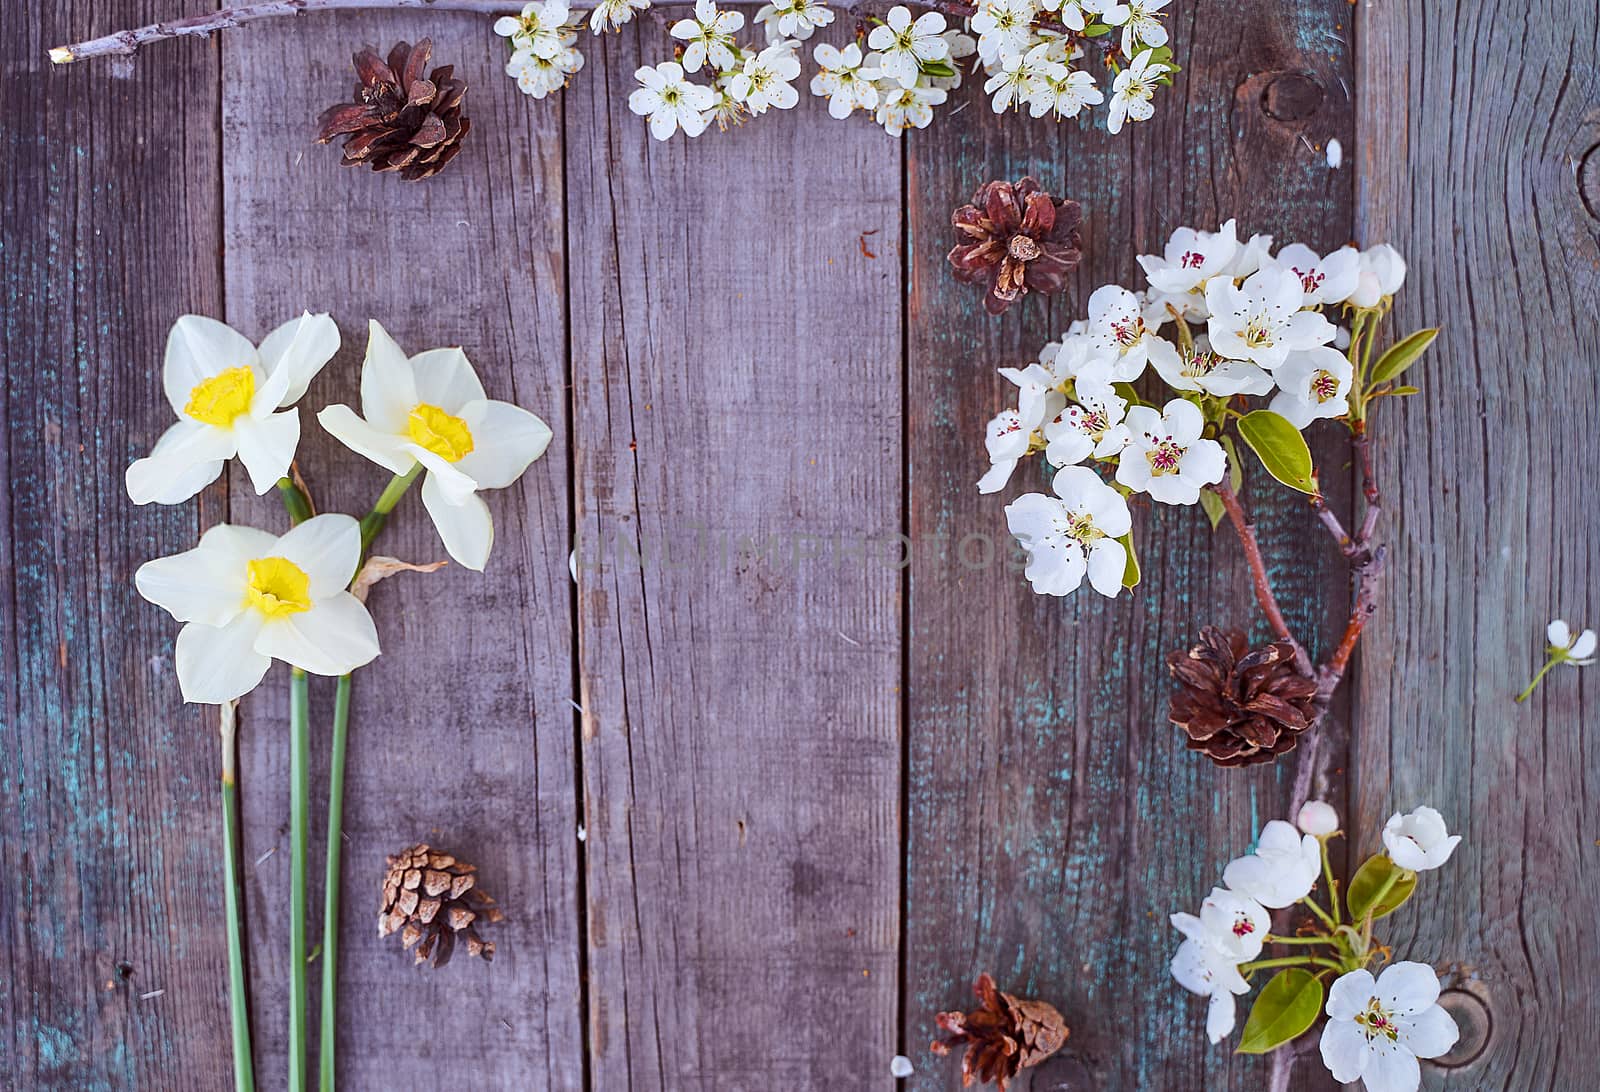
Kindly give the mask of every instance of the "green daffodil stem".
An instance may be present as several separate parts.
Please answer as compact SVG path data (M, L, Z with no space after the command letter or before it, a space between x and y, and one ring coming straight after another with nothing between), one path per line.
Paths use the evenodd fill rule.
M313 514L310 499L296 482L286 475L278 480L277 485L283 505L293 525L298 524L310 518Z
M360 522L363 556L386 522L389 515L401 498L424 469L419 462L408 473L395 476L384 490L369 513Z
M347 674L340 677L337 684L331 754L322 950L322 981L319 1047L319 1089L323 1092L332 1092L335 1087L335 1046L337 1026L337 1008L338 935L341 871L343 786L352 678Z
M1528 685L1526 689L1515 698L1516 703L1525 702L1550 670L1561 660L1556 657L1550 657Z
M236 1092L253 1092L254 1086L243 950L240 887L240 825L236 776L236 708L234 702L221 706L222 768L221 783L225 884L224 888L232 1044Z
M307 675L300 668L291 670L290 726L291 730L290 780L291 899L289 933L290 996L289 1001L289 1066L288 1087L291 1092L304 1092L306 1081L308 996L307 991L307 874L309 775L309 704Z

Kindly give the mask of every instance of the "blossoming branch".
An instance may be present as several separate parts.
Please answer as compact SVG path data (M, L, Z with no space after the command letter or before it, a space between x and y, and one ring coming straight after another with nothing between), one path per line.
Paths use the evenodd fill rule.
M1170 715L1190 744L1224 766L1271 761L1316 723L1342 677L1375 605L1385 549L1374 540L1382 505L1371 456L1369 423L1379 400L1416 393L1398 381L1432 342L1438 330L1417 331L1374 358L1380 328L1406 275L1405 262L1386 244L1362 252L1349 245L1323 256L1298 243L1277 249L1267 234L1241 239L1231 219L1214 232L1179 227L1160 254L1139 255L1149 286L1138 293L1116 284L1100 287L1087 300L1087 314L1024 366L998 369L1016 391L1017 403L987 423L988 470L977 484L982 493L999 492L1023 460L1041 455L1051 492L1028 492L1005 507L1008 526L1028 557L1025 576L1037 593L1064 597L1086 581L1097 593L1113 598L1140 582L1129 500L1203 508L1214 527L1228 519L1249 565L1256 601L1275 635L1272 644L1252 649L1241 635L1207 628L1198 644L1167 661L1179 684ZM1270 478L1307 497L1315 516L1351 565L1354 594L1342 639L1319 667L1289 627L1273 588L1244 499L1243 447ZM1032 178L1016 183L990 182L952 220L962 240L949 256L959 278L988 284L988 310L1001 312L1028 290L1058 291L1062 279L1034 272L1035 263L1057 265L1076 241L1077 207L1066 222ZM1328 419L1343 425L1362 476L1364 508L1351 531L1326 503L1303 430Z
M857 16L855 39L842 48L820 43L812 49L811 93L828 99L830 116L844 120L859 110L896 137L908 128L924 128L963 80L963 65L982 74L994 113L1026 109L1032 117L1073 118L1107 101L1107 130L1152 117L1154 95L1177 71L1163 18L1169 0L922 0L879 9L868 0L829 5L820 0L772 0L753 14L761 34L740 39L747 28L745 14L697 0L691 16L670 23L671 55L638 69L629 108L648 119L651 135L665 141L679 131L697 137L714 122L721 130L772 110L790 110L799 100L803 43L843 12ZM652 7L652 0L594 0L592 6L574 6L570 0L535 0L520 7L497 0L269 0L178 21L137 28L49 51L58 65L104 55L129 55L145 44L166 38L201 35L270 17L349 8L426 7L502 15L493 25L512 49L506 71L530 97L541 99L564 88L585 65L578 41L585 24L592 35L619 28ZM1096 61L1103 77L1080 65Z

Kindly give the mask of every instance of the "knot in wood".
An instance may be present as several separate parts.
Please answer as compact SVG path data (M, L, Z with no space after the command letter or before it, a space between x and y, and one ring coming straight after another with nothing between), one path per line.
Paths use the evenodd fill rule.
M1580 197L1586 209L1593 218L1600 219L1600 145L1594 145L1584 154L1580 162L1577 174L1577 181Z
M1486 1001L1476 993L1466 988L1451 988L1443 991L1438 1002L1454 1020L1460 1030L1460 1037L1450 1051L1430 1063L1435 1066L1450 1069L1468 1066L1483 1054L1490 1040L1493 1022L1491 1011Z
M1263 92L1261 105L1264 112L1276 120L1288 122L1302 121L1317 112L1325 96L1324 89L1315 79L1304 73L1290 72L1278 75L1268 82Z

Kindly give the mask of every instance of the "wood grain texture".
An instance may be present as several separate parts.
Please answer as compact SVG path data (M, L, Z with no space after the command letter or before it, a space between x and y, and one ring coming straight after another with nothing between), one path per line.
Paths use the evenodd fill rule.
M754 119L739 130L657 144L625 106L636 66L667 58L658 25L594 41L583 76L566 94L584 755L592 1076L594 1089L743 1090L884 1087L894 1046L898 929L900 572L857 548L891 551L901 520L899 149L872 126L834 123L810 95L791 113Z
M218 306L216 55L198 44L165 51L132 73L126 66L51 72L43 50L73 28L149 18L151 3L109 0L0 7L0 97L7 121L0 145L6 168L0 187L0 349L7 370L0 397L0 638L0 942L0 1087L24 1089L217 1089L230 1080L222 906L218 736L212 715L181 705L170 662L177 626L133 591L132 572L144 560L191 546L205 509L216 512L219 487L200 506L135 508L123 491L122 471L172 423L159 378L167 326L179 312Z
M1591 788L1600 757L1592 730L1598 679L1593 669L1554 671L1526 707L1511 703L1539 663L1545 623L1556 615L1592 627L1600 617L1600 550L1590 469L1600 451L1590 419L1600 395L1600 219L1584 202L1582 165L1600 142L1600 12L1592 5L1540 0L1502 24L1476 6L1435 0L1376 0L1362 5L1360 79L1361 237L1395 244L1412 265L1394 315L1399 331L1440 323L1445 330L1416 374L1423 391L1397 413L1385 406L1378 460L1398 522L1390 538L1392 586L1362 662L1358 700L1364 724L1352 759L1361 848L1374 849L1385 817L1425 802L1437 806L1465 839L1447 866L1425 877L1417 910L1396 915L1386 937L1399 956L1434 963L1486 1006L1493 1031L1472 1031L1450 1061L1472 1063L1429 1074L1426 1089L1575 1089L1594 1085L1600 1012L1588 983L1600 969L1588 928L1600 890L1600 807ZM1451 1004L1466 1013L1475 1006L1456 993Z
M410 353L448 343L463 345L490 394L543 415L559 438L515 487L486 496L497 526L497 544L484 575L453 566L433 576L401 576L376 588L371 600L385 655L355 676L345 820L339 1071L342 1087L430 1086L447 1073L464 1074L478 1087L578 1089L583 1083L572 652L562 227L560 113L525 99L503 75L503 44L480 17L378 13L267 25L225 41L227 316L254 338L305 308L333 310L345 347L303 400L300 462L322 509L360 514L375 500L389 474L336 444L313 422L312 411L336 400L354 405L368 318L377 318ZM473 133L450 169L421 185L338 165L338 149L311 144L315 115L350 91L352 50L432 36L437 63L453 63L468 82ZM286 677L280 666L245 710L241 739L259 1072L266 1087L281 1085L285 1071L287 902L288 895ZM489 933L499 948L492 966L460 956L442 971L416 970L395 940L379 941L374 924L384 856L423 840L478 863L482 884L505 906L509 920ZM446 556L417 496L409 496L374 548L416 562ZM314 814L324 812L332 683L313 679ZM275 495L257 499L236 470L234 518L265 526L284 525ZM313 823L313 941L320 930L321 818Z
M1005 988L1055 1001L1074 1029L1066 1050L1035 1078L1036 1089L1263 1088L1271 1065L1205 1046L1202 1004L1170 982L1166 964L1178 942L1166 915L1198 904L1263 821L1285 814L1298 755L1273 770L1225 771L1186 751L1166 718L1169 683L1163 660L1209 623L1248 625L1262 638L1237 545L1224 530L1214 538L1200 510L1142 506L1134 512L1145 582L1134 596L1108 603L1085 589L1064 602L1033 595L1011 557L1002 506L1011 496L1039 487L1031 464L1002 496L979 496L984 422L1015 394L993 367L1026 361L1079 315L1091 289L1111 280L1138 287L1135 253L1157 251L1174 227L1240 217L1240 228L1329 249L1350 238L1352 175L1328 170L1322 149L1332 136L1351 143L1349 6L1342 1L1175 4L1171 29L1187 71L1158 104L1156 119L1113 139L1097 129L988 115L981 101L914 138L909 155L910 290L908 411L911 538L950 550L923 549L911 569L908 865L905 1044L917 1068L914 1089L958 1088L960 1067L927 1054L937 1010L966 1005L976 973L991 970ZM1086 204L1088 257L1066 297L1027 300L998 322L983 315L979 291L956 284L946 267L950 213L986 179L1027 175ZM1292 627L1315 646L1329 637L1344 609L1342 563L1319 539L1313 516L1256 468L1245 468L1264 548ZM1341 444L1331 427L1314 441L1327 469ZM1323 1087L1327 1077L1305 1072L1294 1087ZM995 543L997 563L980 567L984 541Z

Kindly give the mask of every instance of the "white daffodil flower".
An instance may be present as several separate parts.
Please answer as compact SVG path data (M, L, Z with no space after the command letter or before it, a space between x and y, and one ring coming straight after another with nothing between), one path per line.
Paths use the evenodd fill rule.
M741 72L734 76L729 85L730 93L753 115L763 114L768 108L791 109L798 101L798 94L789 82L800 76L801 63L794 55L788 42L779 42L764 49L758 54L747 59Z
M707 64L719 71L732 68L735 64L735 34L744 27L745 19L743 13L735 11L719 11L713 0L696 0L694 19L682 19L675 23L670 30L671 36L686 43L682 60L682 67L692 74Z
M1148 362L1157 358L1174 365L1178 360L1178 348L1159 336L1155 329L1146 324L1140 299L1135 293L1116 285L1104 285L1089 297L1086 334L1093 351L1115 360L1112 379L1118 382L1133 382L1139 378Z
M1568 623L1560 618L1550 622L1546 632L1551 652L1559 651L1565 653L1564 661L1579 666L1593 665L1597 644L1596 632L1591 629L1585 629L1579 634L1574 636Z
M1171 924L1187 938L1207 944L1226 954L1233 963L1242 963L1255 959L1261 952L1271 924L1269 911L1253 898L1219 887L1215 887L1204 901L1199 917L1177 912L1170 916Z
M816 29L829 25L834 21L835 13L817 0L775 0L773 6L776 12L778 33L783 39L808 40Z
M913 21L909 9L903 5L896 5L890 9L883 24L873 28L868 38L869 47L882 55L878 65L886 78L896 80L904 89L916 88L922 62L943 60L948 57L949 44L942 36L946 28L945 16L937 12L926 12Z
M590 15L589 23L592 34L602 34L606 29L619 30L622 25L631 21L635 12L648 9L651 5L651 0L596 0L596 4Z
M1422 806L1407 814L1395 813L1386 823L1383 832L1383 840L1391 860L1399 867L1414 872L1432 870L1445 864L1461 840L1461 835L1450 835L1442 815L1432 807Z
M1322 801L1307 801L1299 811L1296 822L1298 827L1303 833L1315 836L1324 837L1334 834L1339 828L1338 814L1332 806Z
M970 20L970 28L977 36L977 50L979 58L985 65L997 66L1008 57L1019 56L1029 51L1034 40L1032 23L1036 10L1033 0L982 0Z
M998 492L1008 481L1018 463L1031 448L1031 430L1025 426L1017 410L1005 410L995 416L988 424L986 430L986 446L991 462L990 470L978 481L979 492L983 494Z
M427 472L421 490L422 500L450 556L463 566L481 572L489 558L494 532L490 512L477 491L509 487L547 449L552 431L539 417L514 405L488 399L471 363L460 348L433 349L408 358L378 322L372 321L361 381L362 416L343 405L331 405L317 416L324 428L348 448L400 476L415 472L419 466Z
M1157 370L1167 384L1176 390L1199 391L1221 397L1230 397L1241 394L1266 395L1275 387L1274 377L1250 361L1227 359L1212 351L1206 337L1197 338L1192 347L1181 351L1176 359L1164 355L1154 360Z
M709 113L717 96L711 87L691 83L686 79L681 65L668 61L654 67L642 66L636 70L635 77L642 86L632 92L628 101L629 109L635 114L647 117L651 134L656 140L667 141L680 127L688 137L699 136L710 122Z
M1360 1079L1368 1092L1416 1092L1421 1082L1419 1058L1436 1058L1448 1052L1459 1038L1459 1028L1448 1012L1436 1003L1441 989L1436 971L1423 963L1403 961L1387 966L1375 980L1370 971L1358 970L1342 975L1330 986L1326 1010L1329 1018L1320 1038L1321 1057L1337 1082L1350 1083Z
M1096 361L1079 372L1075 380L1076 403L1066 406L1041 429L1046 443L1045 458L1051 465L1062 467L1076 464L1091 455L1103 459L1119 454L1129 439L1129 431L1123 423L1128 406L1127 401L1116 394L1110 379L1111 367L1107 361Z
M1170 71L1170 66L1153 63L1153 50L1144 50L1115 77L1106 130L1113 135L1119 133L1127 120L1137 122L1148 120L1154 113L1152 100L1160 79Z
M1208 279L1223 272L1236 255L1239 248L1236 221L1230 219L1216 232L1198 231L1189 227L1179 227L1168 240L1162 255L1147 254L1136 256L1155 293L1180 297L1202 287Z
M1315 420L1341 417L1349 413L1348 396L1353 378L1353 368L1346 355L1326 345L1292 352L1273 375L1280 389L1269 405L1270 410L1283 416L1298 429L1304 429Z
M1159 412L1152 407L1138 406L1129 409L1124 422L1130 435L1117 466L1116 481L1133 491L1148 493L1155 501L1175 505L1197 504L1202 487L1221 481L1227 470L1226 455L1218 442L1200 437L1205 425L1202 413L1192 402L1175 398Z
M881 79L878 84L880 99L874 118L889 135L898 137L907 129L925 129L933 119L932 107L945 103L948 93L939 87L929 86L904 87L897 80Z
M1057 119L1075 117L1086 107L1101 103L1105 98L1090 73L1058 65L1046 73L1042 81L1036 83L1028 102L1030 116L1037 118L1052 112Z
M163 368L163 389L179 421L161 436L149 456L131 463L125 474L126 489L135 504L184 502L218 478L227 460L237 456L244 465L258 494L266 493L289 471L299 439L299 412L291 407L340 346L339 330L327 314L306 314L275 329L258 348L245 337L217 320L195 315L181 316L169 332Z
M858 44L851 43L841 50L832 45L824 43L816 46L813 53L818 69L809 86L813 94L828 97L828 113L837 120L847 117L857 108L872 112L877 105L879 97L876 83L881 74L876 65L866 61Z
M1086 574L1092 587L1103 596L1114 598L1122 591L1127 556L1125 547L1117 540L1131 531L1131 516L1125 499L1087 467L1070 466L1059 469L1052 480L1056 497L1036 493L1024 495L1005 508L1009 529L1029 556L1025 574L1036 593L1062 597L1077 589Z
M1394 248L1386 244L1380 244L1360 253L1357 285L1347 301L1352 305L1364 308L1376 307L1386 298L1394 295L1403 285L1407 270L1406 263Z
M1303 306L1308 307L1341 303L1352 295L1358 286L1360 262L1359 253L1351 246L1341 247L1323 258L1304 244L1294 243L1286 246L1271 260L1271 264L1288 269L1301 279L1304 292Z
M1250 360L1270 372L1283 363L1291 351L1311 349L1335 340L1337 329L1319 312L1301 310L1305 294L1299 277L1287 269L1264 268L1252 274L1239 287L1226 277L1215 277L1206 284L1207 304L1211 312L1208 328L1213 349L1229 359Z
M139 594L185 624L176 641L174 662L182 695L186 702L220 704L240 697L257 686L275 658L316 675L341 676L373 660L381 651L373 622L364 605L346 589L359 563L361 548L359 525L350 516L329 514L311 518L280 537L255 529L224 524L209 529L193 550L147 562L134 575Z
M1282 909L1306 897L1311 891L1321 870L1321 849L1317 838L1309 834L1302 836L1291 823L1273 819L1264 826L1254 851L1229 863L1224 870L1223 883L1230 889L1250 897L1270 909Z
M498 19L494 25L495 33L510 38L513 46L518 51L526 51L545 60L553 59L571 44L571 29L568 25L571 14L568 0L547 0L542 3L536 2L525 4L520 17L507 16Z
M1192 993L1208 998L1206 1029L1209 1041L1214 1044L1227 1037L1233 1029L1236 1020L1234 996L1248 993L1250 988L1238 970L1237 964L1225 953L1205 942L1187 938L1180 946L1170 965L1170 972L1179 985Z

